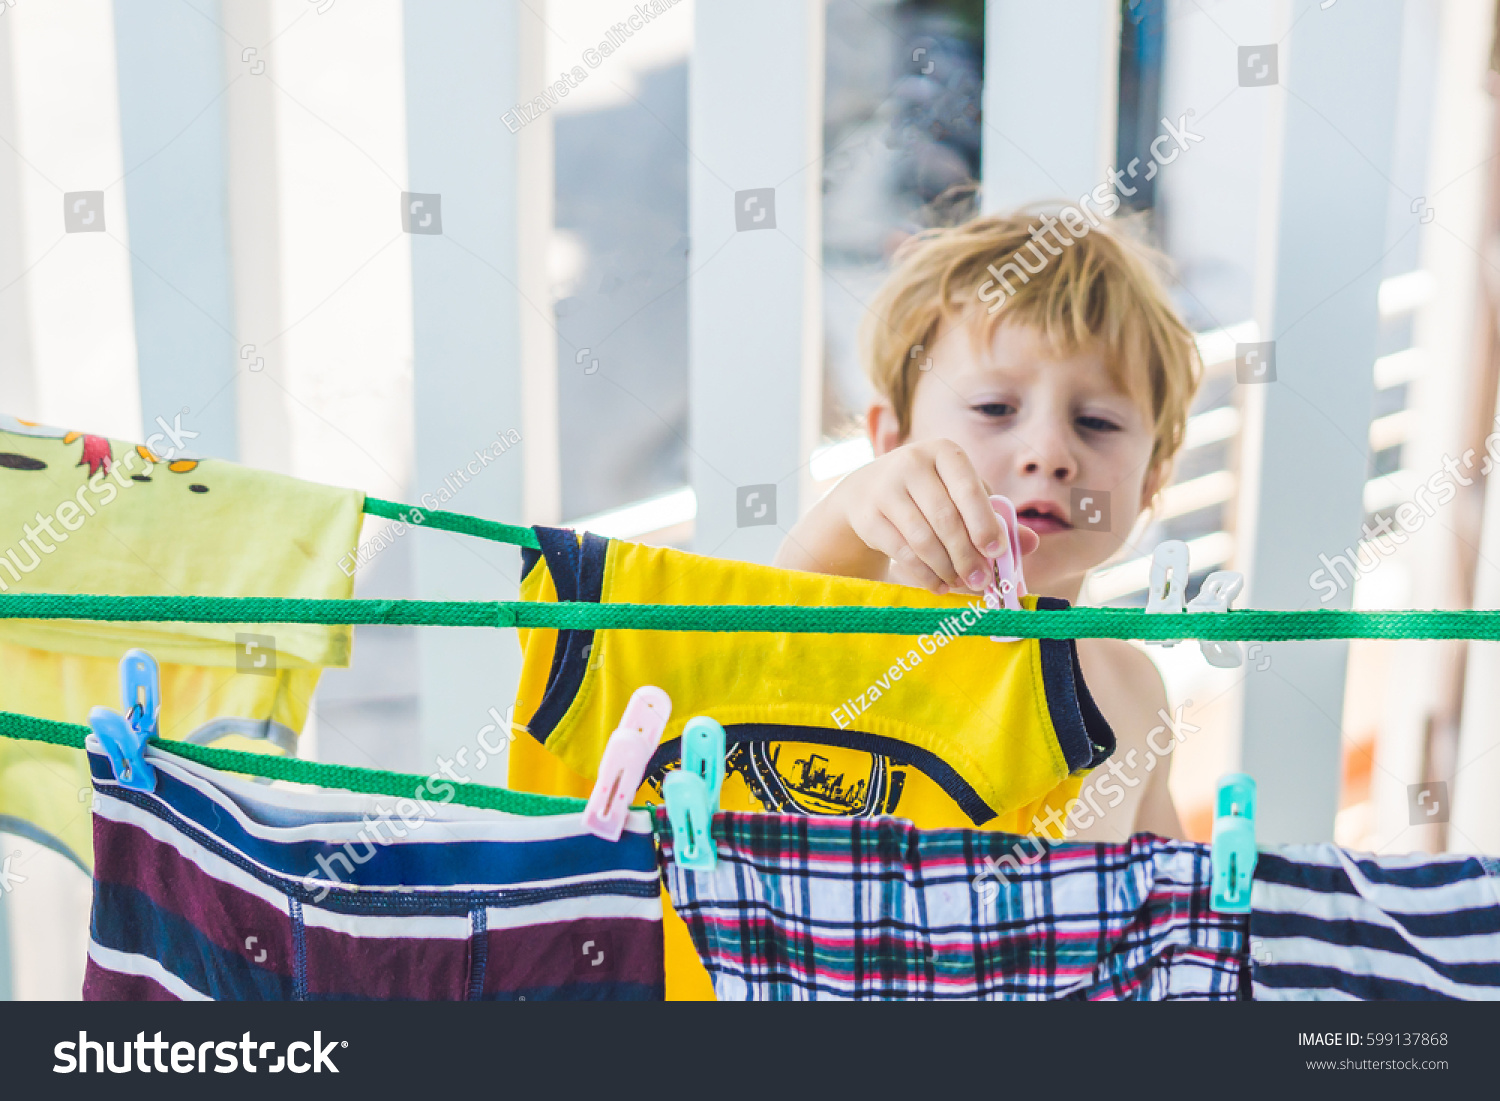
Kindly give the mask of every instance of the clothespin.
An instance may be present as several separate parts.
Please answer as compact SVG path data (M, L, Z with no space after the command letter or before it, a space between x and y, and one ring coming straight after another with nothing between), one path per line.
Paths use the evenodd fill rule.
M663 794L672 834L675 860L683 868L695 871L714 871L718 857L712 838L712 817L718 806L717 793L711 796L703 776L680 768L669 774L663 784Z
M1252 879L1258 856L1255 835L1256 784L1253 778L1243 773L1231 773L1222 777L1218 785L1211 848L1211 910L1225 913L1246 913L1250 911Z
M159 668L154 658L143 649L130 649L120 662L120 679L125 718L133 730L144 731L147 739L158 736L161 701Z
M119 666L124 716L105 708L96 706L90 710L90 726L103 745L117 780L124 787L141 791L154 791L156 784L155 769L144 760L145 745L158 734L161 701L159 668L155 660L143 649L131 649L125 654Z
M723 726L707 716L695 716L685 725L681 742L682 771L697 775L703 780L712 804L717 807L725 769L726 735Z
M1016 509L1009 499L1001 495L991 495L990 500L992 508L998 515L1004 532L1003 541L1006 545L999 556L991 561L992 581L983 594L984 604L991 609L1023 610L1019 599L1026 594ZM992 641L1003 642L1020 641L1017 637L990 636Z
M675 859L680 866L694 871L714 871L717 858L712 838L712 816L718 809L725 764L726 738L723 726L707 716L696 716L687 723L682 736L681 768L666 776L662 789L673 838Z
M1161 542L1153 551L1146 608L1146 614L1180 614L1184 612L1185 590L1189 576L1189 551L1187 545L1178 539ZM1178 640L1147 640L1148 645L1175 646Z
M671 700L664 691L654 686L642 686L632 693L618 726L611 735L601 759L595 783L583 815L583 825L591 834L616 842L623 831L631 799L643 781L647 766L658 745L671 713Z
M1188 546L1181 541L1171 540L1158 544L1153 553L1146 609L1147 614L1166 614L1227 612L1232 601L1244 586L1244 575L1234 571L1215 571L1208 576L1191 602L1183 604L1190 571ZM1244 659L1237 642L1199 639L1200 650L1208 664L1222 668L1239 667ZM1147 640L1149 645L1174 646L1178 640Z
M1185 606L1188 614L1208 613L1227 613L1232 602L1244 586L1244 574L1234 571L1215 571L1205 579L1197 595ZM1222 668L1236 668L1243 663L1243 655L1239 643L1234 641L1199 639L1200 649L1206 661L1211 665Z

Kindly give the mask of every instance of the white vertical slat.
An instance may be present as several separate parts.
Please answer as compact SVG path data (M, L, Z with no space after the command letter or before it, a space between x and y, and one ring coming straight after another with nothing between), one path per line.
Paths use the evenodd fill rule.
M1494 104L1485 86L1495 6L1487 0L1452 0L1407 11L1407 20L1422 19L1434 53L1433 94L1419 129L1429 140L1428 170L1420 191L1398 209L1421 236L1420 269L1433 280L1433 293L1416 314L1413 345L1422 370L1409 389L1408 408L1417 411L1414 433L1402 450L1404 501L1450 458L1459 462L1471 411L1466 405L1480 371L1474 356L1481 261L1473 250L1481 236L1488 172L1473 169L1490 139ZM1371 786L1375 832L1366 842L1378 850L1434 847L1438 832L1410 829L1410 786L1423 782L1429 719L1450 712L1450 643L1411 639L1393 643L1392 667L1403 674L1389 679ZM1480 644L1469 644L1471 679L1466 686L1468 724L1464 729L1454 778L1450 846L1464 848L1466 837L1485 835L1494 841L1500 822L1485 772L1486 748L1496 745L1485 682L1491 678ZM1463 580L1455 570L1466 554L1459 544L1466 503L1461 497L1416 531L1393 559L1411 580L1410 606L1418 609L1465 606ZM1482 546L1476 572L1482 596L1496 606L1491 551ZM1483 454L1456 472L1466 479L1479 478ZM1466 758L1479 759L1478 788L1471 787ZM1407 34L1404 49L1410 49L1415 36Z
M35 416L46 422L124 438L139 434L141 413L130 288L129 230L127 226L112 4L107 0L61 0L57 2L6 7L12 44L9 69L14 89L15 125L11 140L22 163L16 167L20 212L20 266L25 275ZM104 191L104 232L65 232L64 194Z
M807 461L818 438L822 349L821 296L819 279L824 16L822 0L767 0L750 19L736 4L698 4L689 87L691 272L689 286L690 470L697 501L694 550L721 557L767 562L808 500ZM752 199L743 192L774 188L774 214L765 200L739 212L749 228L737 230L736 209ZM771 492L753 486L774 486L774 523L769 523Z
M1258 322L1275 344L1275 381L1241 386L1246 412L1238 554L1248 579L1244 605L1265 608L1350 607L1351 588L1338 589L1325 605L1313 579L1322 561L1358 545L1362 515L1386 218L1403 4L1398 0L1372 0L1320 10L1316 0L1296 0L1290 33L1279 41L1279 86L1242 87L1235 93L1275 96L1280 138L1262 169L1270 174ZM1241 764L1260 784L1259 837L1271 843L1331 839L1340 789L1341 732L1347 641L1280 643L1271 647L1272 673L1246 679Z
M1010 209L1039 200L1062 199L1073 201L1106 181L1116 135L1120 9L1118 0L991 0L986 4L982 155L982 208L986 213Z
M519 219L518 267L521 298L518 320L521 344L524 456L523 518L527 524L555 525L561 522L561 487L557 334L548 267L555 208L555 157L554 124L550 111L529 123L512 137L522 169L517 180ZM524 48L519 57L520 88L538 90L558 80L559 72L547 70L545 3L524 3L518 15Z
M245 48L272 42L278 28L273 26L273 5L263 0L221 0L222 44L225 72L237 74L224 93L227 134L227 200L233 275L237 423L240 459L245 465L286 474L294 473L295 453L288 395L291 383L287 372L287 341L273 339L287 327L282 272L284 261L280 166L282 139L278 125L278 104L286 102L271 80L250 74L242 59Z
M405 29L409 191L441 194L441 235L412 233L416 468L417 490L434 491L501 433L523 427L523 311L539 306L523 274L521 221L534 213L522 210L523 173L536 170L523 156L523 147L500 119L503 112L541 92L523 84L523 56L543 52L535 23L522 20L523 0L452 0L443 4L406 4ZM492 707L509 707L519 672L519 650L510 632L447 629L419 633L423 768L470 742ZM417 535L414 550L417 596L428 599L515 599L519 573L517 549L428 530ZM467 483L454 507L463 512L513 522L522 517L525 492L520 446Z
M269 81L274 87L279 288L284 316L275 331L245 334L246 341L279 353L284 371L283 397L291 427L292 472L299 477L357 487L389 498L411 483L410 265L411 241L399 222L400 192L407 186L403 64L403 7L399 0L369 0L361 4L309 5L302 0L268 0L270 39L243 42L258 51L246 62L236 60L240 82ZM245 385L279 389L276 379L244 370Z
M109 0L67 0L58 3L6 7L0 33L0 322L0 412L122 436L138 434L140 420L121 163L113 18ZM77 997L82 954L54 952L57 940L86 939L88 903L17 858L9 870L27 877L0 899L0 999ZM104 190L105 232L64 233L64 192ZM12 835L0 835L0 864L31 846Z
M37 419L37 389L34 381L30 331L29 287L24 275L27 265L23 251L21 173L26 169L14 151L0 144L0 411L28 419ZM12 60L14 19L0 22L0 135L13 145L17 138L15 68Z
M1445 216L1457 219L1450 232L1434 235L1432 269L1439 282L1434 307L1452 297L1451 332L1434 326L1434 340L1447 340L1450 355L1472 357L1481 277L1494 271L1491 263L1476 257L1468 245L1482 241L1485 173L1465 170L1462 159L1467 153L1469 166L1486 153L1493 155L1495 101L1485 88L1496 8L1482 0L1447 0L1442 9L1443 76L1435 120L1434 180L1438 186L1454 182L1434 199L1434 224L1442 226ZM1454 773L1448 847L1451 851L1500 853L1500 804L1494 797L1500 781L1500 724L1495 720L1500 702L1500 643L1469 643L1460 735ZM1485 484L1484 517L1476 569L1474 607L1500 609L1500 473L1492 469ZM1496 409L1491 434L1500 426L1500 409Z
M1468 649L1462 722L1454 777L1451 792L1452 804L1447 846L1450 851L1494 854L1500 851L1500 810L1495 799L1496 785L1500 783L1500 729L1496 720L1500 694L1500 642L1470 642ZM1492 475L1486 485L1484 515L1474 601L1475 609L1500 609L1500 571L1495 564L1500 558L1500 478ZM1413 775L1411 781L1422 781L1421 775Z

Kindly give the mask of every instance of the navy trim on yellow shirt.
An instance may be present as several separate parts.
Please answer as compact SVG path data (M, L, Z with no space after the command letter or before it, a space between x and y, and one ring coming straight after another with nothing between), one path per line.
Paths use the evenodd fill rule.
M1048 709L1056 735L1070 773L1095 767L1113 752L1116 742L1113 732L1095 704L1084 682L1074 640L1039 639L1042 672ZM1069 603L1065 600L1038 596L1037 612L1068 609Z
M534 528L560 601L600 602L609 540L591 533L584 533L581 548L575 531L539 527ZM594 630L559 630L543 700L528 725L531 735L544 745L575 699L587 672Z

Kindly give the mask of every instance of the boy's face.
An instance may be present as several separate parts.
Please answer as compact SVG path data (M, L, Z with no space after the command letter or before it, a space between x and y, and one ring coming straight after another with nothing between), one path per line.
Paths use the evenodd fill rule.
M908 442L949 439L961 446L992 493L1003 494L1015 504L1021 522L1041 535L1041 547L1025 558L1024 571L1030 591L1075 599L1084 574L1116 552L1158 486L1148 465L1153 443L1153 424L1141 402L1117 387L1096 349L1059 357L1033 328L1020 324L1001 324L988 348L981 347L968 326L946 328L931 351L932 367L920 375L913 394L910 434L902 441L893 410L872 411L871 428L877 455ZM1084 510L1074 504L1083 495L1097 498Z

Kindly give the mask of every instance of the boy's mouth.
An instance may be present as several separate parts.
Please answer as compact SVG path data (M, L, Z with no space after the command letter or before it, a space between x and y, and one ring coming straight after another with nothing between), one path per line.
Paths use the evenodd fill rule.
M1017 519L1023 524L1041 535L1071 530L1073 526L1062 509L1050 502L1039 500L1025 502L1017 510Z

